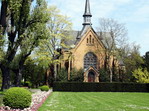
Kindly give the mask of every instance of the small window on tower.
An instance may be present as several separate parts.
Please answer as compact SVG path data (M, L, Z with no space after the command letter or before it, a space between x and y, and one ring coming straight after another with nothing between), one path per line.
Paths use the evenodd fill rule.
M94 44L94 39L92 39L92 43Z
M87 39L87 44L88 42L88 37Z
M90 36L90 44L91 42L91 34Z

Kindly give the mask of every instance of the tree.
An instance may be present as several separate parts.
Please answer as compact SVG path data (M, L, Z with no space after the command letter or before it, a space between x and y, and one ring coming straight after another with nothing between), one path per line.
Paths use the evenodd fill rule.
M24 70L22 72L22 76L24 83L28 82L31 83L31 87L38 87L42 85L44 85L45 80L45 76L46 68L41 64L39 63L41 62L37 62L34 58L28 57L28 58L25 62L24 66Z
M146 53L144 57L145 62L145 66L149 72L149 51L147 52Z
M117 48L119 48L123 45L122 44L124 45L126 40L127 32L126 28L125 28L124 24L119 23L116 21L112 19L110 19L100 18L99 21L98 31L100 32L100 36L103 38L104 44L106 47L106 53L105 51L106 57L103 59L105 59L106 69L108 69L110 73L110 82L112 82L113 75L114 71L114 65L113 67L114 61L114 56L118 57Z
M33 0L2 0L1 2L1 6L0 25L1 33L0 37L3 38L4 38L5 42L3 42L3 48L1 48L3 55L1 60L0 61L0 68L2 72L3 81L2 88L2 89L6 89L9 88L10 84L10 76L11 64L15 57L16 53L20 51L19 49L23 44L25 42L23 42L27 37L26 33L27 33L30 27L34 27L32 26L37 23L41 23L43 22L42 18L43 19L41 14L40 11L35 13L32 13L31 6L32 8L31 4ZM41 1L45 1L43 0L37 0L38 7L39 6L40 6ZM43 12L42 14L44 14ZM41 15L38 15L39 14Z
M133 71L141 67L142 67L143 63L144 65L144 61L143 58L140 56L139 47L140 49L139 45L133 44L132 45L128 45L129 47L129 53L123 58L126 70L126 76L125 81L130 82L134 82L135 80L135 79L132 73Z
M39 43L39 41L47 37L46 32L48 31L44 29L46 29L46 21L47 23L49 16L47 12L46 14L47 10L46 3L43 1L39 1L34 10L32 16L31 14L31 18L35 18L41 16L43 16L39 18L42 20L38 23L33 24L31 27L30 26L26 32L26 37L22 42L21 46L20 47L19 59L17 61L18 67L14 67L12 68L13 70L16 74L16 79L15 77L16 81L15 84L16 86L20 86L21 81L22 77L22 73L24 65L25 62L29 55L31 55L31 54L34 49L34 48L38 47ZM13 64L12 66L14 66Z
M140 83L149 83L149 71L148 73L147 69L142 70L144 69L141 68L137 68L139 69L136 69L132 72L134 77L138 80L135 80Z
M71 23L67 16L63 16L60 12L55 6L50 6L52 7L49 7L48 11L50 14L50 20L48 21L47 28L48 37L45 39L40 41L40 43L39 47L36 51L36 56L37 56L39 61L43 61L44 65L48 66L49 67L54 66L54 75L56 79L57 71L57 64L61 63L60 62L61 50L62 47L67 47L64 42L70 38L66 33L66 30L70 30L71 28Z

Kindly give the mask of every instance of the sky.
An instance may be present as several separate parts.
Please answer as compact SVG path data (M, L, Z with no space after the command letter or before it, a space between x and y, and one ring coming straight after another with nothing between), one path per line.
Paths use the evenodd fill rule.
M95 30L98 26L99 18L111 18L119 22L120 23L124 23L128 31L128 38L130 43L136 42L135 43L140 45L140 51L141 55L145 55L145 52L149 51L149 0L90 0L90 5L92 17L92 25ZM85 1L87 0L46 0L48 1L48 5L54 5L58 7L63 15L67 15L69 17L73 24L73 29L76 30L81 30L82 28L83 19L82 15L84 14L85 6Z

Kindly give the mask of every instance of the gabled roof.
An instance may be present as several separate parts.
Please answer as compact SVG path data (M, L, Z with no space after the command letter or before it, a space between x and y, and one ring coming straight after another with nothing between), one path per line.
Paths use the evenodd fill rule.
M99 74L98 70L92 66L89 66L85 71L84 69L84 73L88 72L89 70L93 70L94 71L98 74Z
M85 38L87 36L85 35L89 33L90 30L93 34L94 36L95 34L95 37L99 43L103 48L106 48L102 41L99 39L101 39L100 36L97 35L97 34L91 26L89 27L88 27L81 32L80 39L77 39L77 41L75 45L75 48L77 48Z

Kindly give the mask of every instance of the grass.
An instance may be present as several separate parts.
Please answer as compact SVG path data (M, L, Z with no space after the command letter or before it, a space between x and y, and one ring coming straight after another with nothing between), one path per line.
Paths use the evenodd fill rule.
M0 91L0 106L2 106L3 100L4 91Z
M121 93L103 92L53 92L51 96L48 97L44 104L40 107L38 111L149 111L149 93Z

